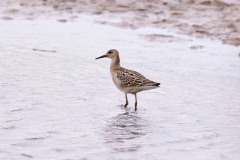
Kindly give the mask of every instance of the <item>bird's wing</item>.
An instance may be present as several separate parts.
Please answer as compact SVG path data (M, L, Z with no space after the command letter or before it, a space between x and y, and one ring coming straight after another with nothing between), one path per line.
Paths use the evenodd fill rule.
M156 83L150 80L149 80L146 78L141 74L135 71L130 70L123 68L119 68L117 71L117 77L121 82L122 87L134 87L136 86L155 85Z

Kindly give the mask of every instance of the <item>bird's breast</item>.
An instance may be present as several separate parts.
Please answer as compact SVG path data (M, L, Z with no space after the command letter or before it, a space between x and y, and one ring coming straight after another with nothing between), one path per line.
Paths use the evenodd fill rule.
M111 72L112 80L115 85L120 91L124 92L124 91L121 85L121 81L117 78L117 73L115 72Z

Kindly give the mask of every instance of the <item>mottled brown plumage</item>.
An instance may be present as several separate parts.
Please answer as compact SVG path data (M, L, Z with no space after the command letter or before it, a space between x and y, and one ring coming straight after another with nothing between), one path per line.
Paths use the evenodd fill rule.
M121 67L120 64L120 60L118 51L114 49L111 49L104 55L97 58L96 59L107 57L111 59L112 61L110 66L110 70L112 78L113 81L117 88L123 92L124 92L126 100L126 104L124 106L126 107L128 104L127 93L130 93L135 95L135 110L137 110L137 98L136 94L141 91L146 90L153 89L159 87L160 83L155 82L150 80L146 78L141 74L135 71L126 69Z
M117 78L122 81L121 85L123 88L128 87L134 87L132 86L136 87L149 85L149 86L156 85L157 83L150 80L146 78L141 74L135 71L126 69L121 67L120 67L116 69L115 70L116 74L117 72Z

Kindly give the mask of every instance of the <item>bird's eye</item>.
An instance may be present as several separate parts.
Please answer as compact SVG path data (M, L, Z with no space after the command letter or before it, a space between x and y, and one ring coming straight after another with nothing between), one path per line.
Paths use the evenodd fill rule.
M110 54L114 52L110 51L108 53Z

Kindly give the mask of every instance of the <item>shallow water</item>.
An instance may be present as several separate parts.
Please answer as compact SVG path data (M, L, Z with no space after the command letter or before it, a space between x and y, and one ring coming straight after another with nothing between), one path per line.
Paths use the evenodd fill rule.
M54 19L30 21L26 20L0 21L0 45L0 159L8 160L13 159L114 159L118 160L141 159L162 159L166 160L181 159L237 160L240 156L240 122L240 71L239 55L240 48L221 44L220 42L183 36L158 29L146 28L135 30L124 29L101 25L94 22L98 18L83 16L74 22L60 23ZM111 80L109 70L110 60L104 59L96 61L95 57L102 55L110 48L115 48L120 51L122 66L142 73L148 78L161 83L161 88L144 92L138 94L138 111L134 113L134 96L129 95L129 107L126 111L122 106L124 102L124 95L116 89ZM163 42L161 38L149 39L149 35L155 34L173 36L171 42Z

